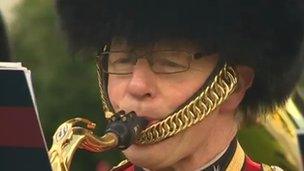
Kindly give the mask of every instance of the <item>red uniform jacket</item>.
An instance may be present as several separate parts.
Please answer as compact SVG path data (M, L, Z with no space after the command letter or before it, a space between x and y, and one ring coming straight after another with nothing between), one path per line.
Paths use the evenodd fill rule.
M277 171L281 170L280 168L266 165L261 163L257 163L253 161L247 156L245 154L242 148L235 138L229 146L225 153L215 162L206 168L202 169L202 171L224 171L222 170L231 171L268 171L277 170ZM137 166L126 160L125 160L117 166L112 169L114 171L143 171L143 169Z

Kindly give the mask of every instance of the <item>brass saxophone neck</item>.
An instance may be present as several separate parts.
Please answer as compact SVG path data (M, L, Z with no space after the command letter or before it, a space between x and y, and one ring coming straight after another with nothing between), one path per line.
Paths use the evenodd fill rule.
M136 116L135 112L131 112L126 115L124 111L120 111L112 116L109 121L106 131L104 135L100 137L93 134L93 130L95 129L95 123L83 118L77 118L71 119L61 124L55 133L53 137L53 143L51 148L49 152L49 156L53 171L66 171L70 170L70 166L75 152L79 148L87 150L91 152L103 152L108 150L117 148L120 149L125 149L129 147L133 143L134 143L138 135L148 123L146 119Z

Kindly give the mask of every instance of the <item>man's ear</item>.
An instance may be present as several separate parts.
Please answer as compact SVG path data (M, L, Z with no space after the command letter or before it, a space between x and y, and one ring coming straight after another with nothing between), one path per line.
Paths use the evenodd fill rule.
M220 113L224 113L231 112L235 111L243 99L245 95L247 90L251 87L254 77L254 70L251 68L247 66L243 66L241 65L236 67L236 71L238 74L239 80L238 85L236 89L232 95L220 106Z

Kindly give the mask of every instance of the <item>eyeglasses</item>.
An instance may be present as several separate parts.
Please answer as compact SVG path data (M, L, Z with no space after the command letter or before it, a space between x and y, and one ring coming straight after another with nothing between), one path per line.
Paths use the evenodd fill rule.
M158 74L171 74L183 72L189 70L191 61L193 59L197 59L203 56L201 53L197 53L193 54L185 51L160 50L162 51L152 51L146 54L142 55L138 55L131 51L119 51L101 52L99 56L99 61L102 67L103 72L110 74L123 75L132 74L135 65L140 58L145 58L148 62L152 71Z

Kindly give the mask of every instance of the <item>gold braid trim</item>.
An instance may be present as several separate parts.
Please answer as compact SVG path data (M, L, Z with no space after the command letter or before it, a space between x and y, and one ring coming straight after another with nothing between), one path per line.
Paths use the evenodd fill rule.
M239 143L238 141L237 143L237 147L235 152L229 164L226 169L226 171L241 171L244 164L245 160L246 157L244 152L240 144Z
M225 101L230 94L232 94L236 87L237 87L238 79L237 73L235 71L232 67L225 64L224 66L214 78L214 79L210 85L206 87L206 89L202 91L203 92L187 105L178 111L167 117L161 121L154 124L150 126L141 132L137 140L137 144L151 144L156 143L177 134L182 131L201 121L213 111L217 107Z
M262 167L263 171L283 171L283 169L277 166L270 166L262 163Z
M110 119L114 114L110 109L107 103L107 101L105 97L105 92L103 88L102 81L102 74L100 66L98 63L98 59L96 65L97 68L97 72L98 82L100 94L102 104L102 108L105 114L105 118L108 119Z

